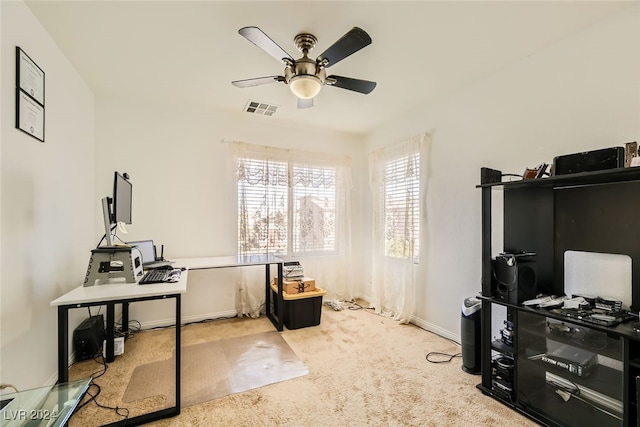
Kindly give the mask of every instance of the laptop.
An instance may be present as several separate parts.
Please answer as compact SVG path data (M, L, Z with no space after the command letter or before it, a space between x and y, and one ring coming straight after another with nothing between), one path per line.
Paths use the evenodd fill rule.
M134 241L126 242L129 246L136 247L140 251L142 259L142 265L144 269L150 269L173 264L171 262L163 259L162 257L158 258L156 252L156 247L153 240L141 240L139 241Z

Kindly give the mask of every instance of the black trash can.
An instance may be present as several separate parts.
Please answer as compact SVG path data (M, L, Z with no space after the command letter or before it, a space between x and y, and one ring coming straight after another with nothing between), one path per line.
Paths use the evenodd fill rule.
M481 374L481 345L480 341L481 335L481 321L480 317L481 311L481 301L475 297L469 297L464 300L462 307L461 330L461 336L462 358L463 359L462 370L471 374Z

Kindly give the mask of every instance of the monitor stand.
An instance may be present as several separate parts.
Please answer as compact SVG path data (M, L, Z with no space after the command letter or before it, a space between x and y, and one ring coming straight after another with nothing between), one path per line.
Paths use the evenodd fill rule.
M139 250L128 246L107 246L91 250L91 255L84 283L85 287L108 283L113 279L124 278L126 283L136 283L137 277L143 274L142 259Z

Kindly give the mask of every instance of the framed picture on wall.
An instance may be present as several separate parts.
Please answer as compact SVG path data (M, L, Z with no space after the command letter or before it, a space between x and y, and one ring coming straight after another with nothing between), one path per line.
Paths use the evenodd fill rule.
M45 102L45 73L18 45L16 48L16 73L17 87L22 90L30 96L44 108Z
M44 142L45 104L45 72L18 46L16 46L16 124L16 128L26 133L43 142Z
M17 128L43 142L44 142L44 107L37 102L25 92L18 88L16 88L16 128Z

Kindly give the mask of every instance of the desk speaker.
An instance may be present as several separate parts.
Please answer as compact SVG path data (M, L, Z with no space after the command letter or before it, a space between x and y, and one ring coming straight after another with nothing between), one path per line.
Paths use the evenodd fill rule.
M507 303L515 305L519 305L528 300L536 298L537 292L537 273L535 261L530 259L522 259L512 254L501 254L492 260L492 285L494 298Z

